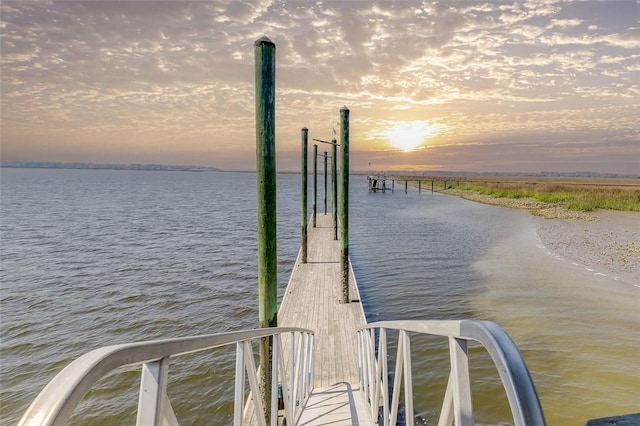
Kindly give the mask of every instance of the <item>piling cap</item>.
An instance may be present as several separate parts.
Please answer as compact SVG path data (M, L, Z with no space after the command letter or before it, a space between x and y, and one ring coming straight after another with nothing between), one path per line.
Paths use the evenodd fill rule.
M349 111L348 107L346 105L344 106L339 110L342 111Z
M308 128L306 127L304 127L300 130L304 131L308 131Z
M266 45L271 46L275 48L275 43L265 35L262 36L262 37L255 41L254 45L257 47L258 46L264 46Z

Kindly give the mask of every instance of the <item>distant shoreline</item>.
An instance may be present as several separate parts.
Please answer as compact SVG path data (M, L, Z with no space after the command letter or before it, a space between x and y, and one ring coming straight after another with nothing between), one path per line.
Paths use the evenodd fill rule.
M5 168L33 168L56 169L71 169L94 170L128 170L151 171L186 171L201 172L210 171L218 172L223 170L214 167L198 166L167 165L159 164L124 164L80 163L41 162L1 162L0 167Z
M508 181L477 180L456 182L452 185L441 184L437 191L444 194L456 195L466 199L482 203L529 210L533 215L549 218L559 218L592 220L592 215L584 214L599 210L606 210L640 212L640 179L590 178L520 178Z

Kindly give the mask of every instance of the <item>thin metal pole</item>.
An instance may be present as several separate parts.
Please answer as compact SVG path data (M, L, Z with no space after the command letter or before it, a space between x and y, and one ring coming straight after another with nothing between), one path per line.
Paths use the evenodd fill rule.
M314 152L313 156L314 160L313 165L313 227L316 228L317 202L317 161L318 163L317 156L318 148L317 144L314 144Z
M341 303L349 303L349 239L348 206L349 182L349 109L345 106L340 109L341 127L341 172L342 182L340 198L341 245L342 288L342 292Z
M275 132L275 78L276 46L268 37L264 36L254 42L255 68L256 153L258 240L258 269L259 327L277 327L277 272L276 189ZM270 420L271 380L271 360L273 339L268 337L260 340L260 390L265 411L265 421Z
M302 264L307 263L308 252L307 229L308 224L307 205L308 204L307 197L308 161L308 129L305 127L301 129L302 159L302 169L301 174L302 178L301 197L301 232L302 244L301 248Z
M332 178L332 211L333 215L334 235L334 240L338 240L337 222L338 224L337 217L337 142L335 138L332 141L332 172L331 170Z
M324 155L324 215L328 214L327 213L327 153L325 150Z

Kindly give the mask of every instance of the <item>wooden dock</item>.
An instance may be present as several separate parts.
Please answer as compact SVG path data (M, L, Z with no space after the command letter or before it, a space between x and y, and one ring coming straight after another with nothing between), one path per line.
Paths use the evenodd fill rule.
M356 332L366 321L353 270L350 271L350 303L340 303L341 291L340 242L334 239L332 216L328 214L316 216L316 227L309 226L308 237L308 262L303 264L299 255L295 265L278 313L278 325L285 327L300 327L313 330L315 334L314 390L307 403L300 424L310 425L315 424L373 424L365 408L365 404L358 387Z

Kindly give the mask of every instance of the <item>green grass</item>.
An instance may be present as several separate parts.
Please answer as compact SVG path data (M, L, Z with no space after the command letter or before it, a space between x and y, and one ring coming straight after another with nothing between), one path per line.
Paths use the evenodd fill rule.
M640 211L640 190L636 187L622 187L599 185L534 184L530 182L498 184L486 182L488 183L461 184L457 189L473 191L499 198L531 198L543 202L559 204L569 210L584 211L593 211L599 209L604 209L624 211Z

